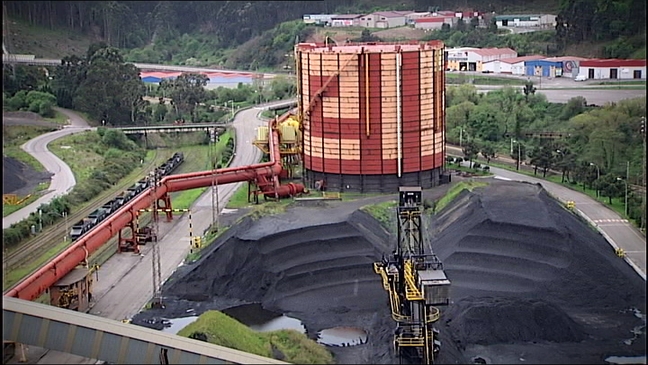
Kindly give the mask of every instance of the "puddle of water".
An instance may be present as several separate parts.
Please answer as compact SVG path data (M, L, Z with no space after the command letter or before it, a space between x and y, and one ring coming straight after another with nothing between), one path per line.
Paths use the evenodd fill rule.
M265 332L283 329L291 329L296 330L302 333L306 332L305 328L300 320L275 312L264 309L259 303L247 304L229 308L222 311L224 313L249 327L254 330L260 332Z
M353 346L363 344L367 342L367 333L360 329L351 327L333 327L335 328L324 329L318 333L318 343L331 346Z
M191 316L187 317L177 318L164 320L171 325L168 327L165 326L161 331L167 333L176 334L183 328L198 319L198 316Z
M647 358L646 360L646 356L629 357L617 356L610 356L605 359L606 362L610 364L646 364Z

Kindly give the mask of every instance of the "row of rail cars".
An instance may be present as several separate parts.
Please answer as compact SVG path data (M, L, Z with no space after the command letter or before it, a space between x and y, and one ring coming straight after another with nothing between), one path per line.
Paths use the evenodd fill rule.
M164 177L170 175L184 160L184 154L177 151L174 155L148 175L120 194L97 209L89 215L76 223L72 227L70 233L71 240L75 241L113 213L121 208L125 204L144 191L158 182Z

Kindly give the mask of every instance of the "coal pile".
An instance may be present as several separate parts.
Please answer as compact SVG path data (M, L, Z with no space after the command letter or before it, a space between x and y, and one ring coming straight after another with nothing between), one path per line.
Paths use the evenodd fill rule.
M5 156L3 158L3 194L15 194L21 197L28 194L33 193L34 189L41 183L50 181L52 174L48 172L38 172L31 167L11 157Z
M604 238L549 196L540 186L489 179L489 186L461 193L455 202L428 221L429 245L443 262L447 277L452 281L450 305L441 308L442 316L436 326L441 332L442 347L438 363L604 363L608 356L645 356L645 282L622 259L618 258ZM388 297L371 265L394 249L396 240L367 214L340 202L313 207L299 206L289 208L283 214L256 219L247 218L226 232L197 263L181 267L165 286L167 309L142 312L132 322L143 325L152 318L181 316L191 308L198 314L207 309L221 310L242 303L261 303L266 308L301 320L310 336L323 329L340 326L360 328L368 334L367 343L349 347L330 347L338 363L398 363L391 348L395 325L390 315Z

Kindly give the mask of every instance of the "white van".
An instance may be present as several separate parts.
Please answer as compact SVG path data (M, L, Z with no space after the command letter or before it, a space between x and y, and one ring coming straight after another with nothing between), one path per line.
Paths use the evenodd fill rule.
M587 75L585 75L581 74L581 75L576 76L574 80L577 81L584 81L588 80L588 79Z

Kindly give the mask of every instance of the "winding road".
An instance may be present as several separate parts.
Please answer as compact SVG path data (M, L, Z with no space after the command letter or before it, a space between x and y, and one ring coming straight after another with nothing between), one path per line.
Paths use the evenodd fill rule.
M31 155L39 161L44 167L48 171L53 174L49 187L46 193L32 203L9 215L3 218L3 229L28 217L30 213L35 212L41 204L46 204L56 197L67 194L75 186L76 181L73 173L67 164L66 164L54 154L48 150L47 146L51 142L57 139L74 133L91 129L86 121L79 115L73 111L61 108L56 108L56 110L66 115L70 124L59 130L41 135L30 140L21 146L23 150Z

